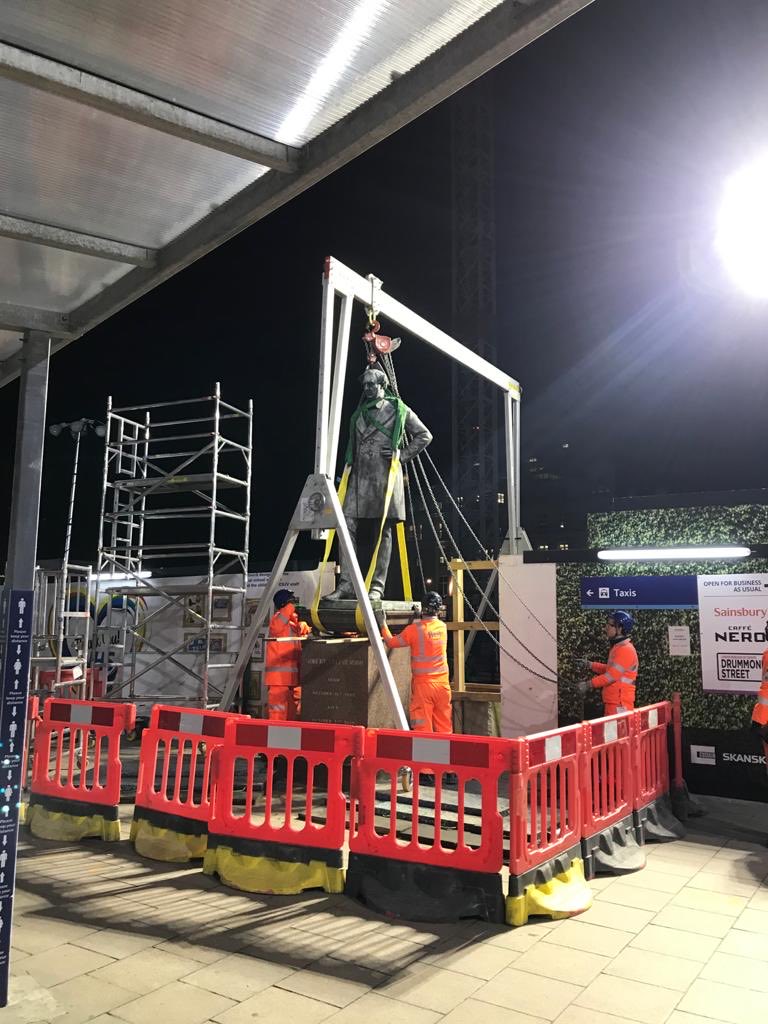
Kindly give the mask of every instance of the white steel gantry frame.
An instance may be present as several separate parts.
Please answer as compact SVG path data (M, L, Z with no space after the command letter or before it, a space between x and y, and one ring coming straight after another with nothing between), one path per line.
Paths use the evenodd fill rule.
M396 324L411 336L438 350L455 363L462 365L499 389L503 398L505 423L504 438L507 474L506 504L508 515L509 551L514 554L522 550L523 536L520 524L520 464L519 455L521 386L516 380L409 309L382 289L383 282L371 274L364 278L332 257L327 257L324 268L316 436L315 473L334 479L338 454L342 409L348 357L352 310L355 300ZM340 301L335 357L333 346L336 298Z
M329 528L336 528L342 551L354 554L334 485L348 356L353 304L355 300L370 308L499 388L504 400L507 479L508 536L511 553L518 553L522 544L519 508L519 440L521 388L517 381L385 293L381 281L373 275L364 278L332 257L327 257L324 265L314 474L308 478L268 583L262 594L221 697L219 708L227 711L232 704L246 664L262 627L267 620L271 602L298 534L309 529L316 540L325 537ZM380 676L387 688L394 713L400 727L407 730L408 724L356 557L350 559L355 589ZM336 347L334 356L334 330L337 296L340 300Z
M252 401L244 411L222 400L218 382L212 396L114 409L108 399L96 595L103 589L108 594L106 621L95 626L92 658L94 666L101 655L111 699L188 703L207 708L213 691L215 706L245 628L252 468ZM145 635L148 623L173 605L194 619L195 639L200 639L199 667L179 660L190 639L186 634L174 647L164 649ZM196 693L136 693L136 681L166 661L195 684ZM174 559L206 565L198 583L165 583L162 578L148 579L147 563L164 566ZM177 540L149 543L154 522L174 523L201 521L200 539L180 544ZM214 596L231 595L234 622L230 624L213 620ZM222 654L212 650L211 632L231 631L238 643ZM216 526L229 520L236 536L236 547L223 547ZM159 605L139 619L135 598L158 598ZM136 643L139 639L154 657L148 664L138 665ZM201 608L185 607L184 598L194 593L202 596ZM226 489L236 494L234 505L225 504L221 496ZM173 504L168 494L186 494L186 504ZM104 578L117 575L124 581L103 587Z

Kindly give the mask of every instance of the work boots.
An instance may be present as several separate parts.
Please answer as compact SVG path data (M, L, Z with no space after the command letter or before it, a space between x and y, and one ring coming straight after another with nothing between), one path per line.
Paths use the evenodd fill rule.
M326 601L352 600L356 597L352 583L342 575L336 588L331 594L326 595L322 600Z

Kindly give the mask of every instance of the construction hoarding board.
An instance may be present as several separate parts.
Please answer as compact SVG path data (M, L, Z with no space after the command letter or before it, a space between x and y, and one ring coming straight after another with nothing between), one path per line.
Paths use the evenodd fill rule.
M762 654L768 645L766 622L768 618L768 573L698 576L698 582L702 688L706 692L745 695L756 694L760 684L762 672Z
M691 791L738 799L768 802L768 776L763 748L757 734L745 726L742 730L730 730L683 728L683 763L685 779ZM766 836L760 835L755 841L764 842Z

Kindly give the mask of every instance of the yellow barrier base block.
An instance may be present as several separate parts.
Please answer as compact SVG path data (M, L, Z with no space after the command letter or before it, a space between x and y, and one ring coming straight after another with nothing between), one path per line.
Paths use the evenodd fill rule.
M50 809L38 803L34 802L29 805L26 815L26 823L34 836L48 840L78 841L88 838L98 838L112 843L121 840L119 820L108 818L101 814L76 814Z
M342 893L344 889L344 869L339 865L328 864L324 860L305 857L300 860L290 860L238 851L220 841L214 844L210 843L203 862L203 873L210 875L216 874L224 885L247 892L286 895L296 895L308 889L319 889L332 894ZM287 847L280 845L281 852ZM259 846L269 845L261 842Z
M586 911L592 905L593 895L585 879L583 861L579 858L573 858L569 867L546 879L524 886L523 891L516 895L510 894L506 900L506 923L517 927L526 924L530 916L546 916L553 920L563 919Z
M153 824L144 818L134 818L131 825L130 840L138 854L149 859L173 863L187 863L192 860L204 858L207 848L207 833L196 835L187 834Z

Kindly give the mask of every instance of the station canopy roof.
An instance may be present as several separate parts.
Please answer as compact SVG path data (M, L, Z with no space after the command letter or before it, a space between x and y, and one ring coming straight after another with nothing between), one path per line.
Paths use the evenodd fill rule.
M418 116L591 2L587 0L219 0L202 4L199 0L3 0L0 27L0 386L19 375L22 332L37 329L50 335L57 350Z

